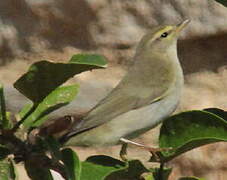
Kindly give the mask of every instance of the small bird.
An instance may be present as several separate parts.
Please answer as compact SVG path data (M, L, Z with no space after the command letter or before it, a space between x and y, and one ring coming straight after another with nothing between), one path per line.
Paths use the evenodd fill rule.
M117 86L102 100L81 119L74 124L69 133L63 136L64 144L66 145L79 146L95 146L114 145L122 142L125 143L131 143L128 139L132 139L153 128L171 114L177 107L180 97L183 85L183 72L177 56L177 39L181 31L190 21L186 20L177 25L158 26L149 31L140 41L133 59L133 63L126 74Z

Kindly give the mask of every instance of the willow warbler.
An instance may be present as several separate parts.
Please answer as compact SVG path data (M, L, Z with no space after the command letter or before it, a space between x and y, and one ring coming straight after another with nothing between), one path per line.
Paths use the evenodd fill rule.
M178 104L183 84L183 76L182 69L177 56L177 39L181 31L190 21L186 20L177 25L158 26L149 31L140 41L133 59L133 64L118 85L102 100L71 128L71 131L64 136L65 145L86 146L92 146L113 145L118 143L122 140L134 138L154 127L161 122L175 110Z

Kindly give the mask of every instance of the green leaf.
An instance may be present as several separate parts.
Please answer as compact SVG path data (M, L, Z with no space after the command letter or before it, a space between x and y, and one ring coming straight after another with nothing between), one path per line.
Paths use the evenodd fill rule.
M6 117L7 121L5 128L7 129L11 129L14 125L14 124L11 118L11 112L7 111L6 113Z
M208 108L203 110L204 111L206 111L214 114L220 117L226 121L227 121L227 112L221 109L215 108Z
M76 54L78 55L73 55L69 62L70 63L82 64L87 65L92 65L100 67L106 67L107 65L106 58L103 56L95 54L89 54L91 55L83 54Z
M147 180L155 180L153 174L151 173L146 173L142 174L142 175L140 179Z
M20 110L19 115L20 120L21 119L28 113L31 108L32 108L33 104L28 104L24 105L24 107Z
M204 178L190 177L182 177L178 180L206 180Z
M17 171L12 160L10 159L8 160L10 164L9 169L10 167L9 171L10 169L10 176L12 180L14 180L18 179Z
M150 173L148 174L144 176L143 175L144 180L155 180L152 174L153 173Z
M215 0L218 2L227 7L227 1L225 0Z
M71 85L69 86L65 86L59 87L53 91L39 104L35 110L23 123L24 128L27 129L31 127L37 127L39 126L47 120L46 114L47 115L57 109L70 103L75 97L77 95L79 86L77 85ZM32 106L27 106L20 112L20 116L23 117L29 110Z
M41 61L37 62L30 66L28 72L23 75L14 83L14 87L24 95L31 100L36 104L41 102L46 96L59 86L75 75L80 73L86 71L99 68L103 68L107 65L105 59L103 56L95 55L76 55L67 63L55 63L47 61Z
M1 160L5 158L10 154L10 150L2 145L0 145L0 160Z
M51 173L49 168L43 166L40 162L44 162L42 160L46 161L46 157L43 155L34 155L29 157L26 160L24 164L25 164L25 168L28 175L32 180L54 180Z
M45 143L47 144L49 152L50 152L52 158L56 161L61 160L62 156L61 158L61 152L60 150L61 146L57 140L55 138L48 136L49 137L45 138Z
M154 169L150 170L145 167L139 160L133 160L126 162L126 163L108 156L100 155L96 156L93 156L89 157L86 161L82 162L82 171L81 180L117 180L125 180L140 179L142 178L146 180L157 180L153 177Z
M8 159L8 160L6 159L1 161L0 162L0 174L1 180L16 180L17 178L16 174L16 170L15 169L12 161Z
M152 173L153 171L153 176L154 180L160 180L160 179L164 180L168 180L169 177L172 171L172 169L171 168L167 168L160 170L160 168L154 168L156 169L151 169Z
M137 179L141 179L142 176L143 178L144 173L150 173L151 171L146 168L139 160L130 160L132 161L128 161L125 167L120 170L113 172L108 176L107 176L106 180L117 180L115 179L122 180L128 180Z
M2 85L0 83L0 128L7 129L9 129L13 127L13 124L10 118L11 113L6 111L5 101L4 94L4 90Z
M127 168L125 164L125 163L111 157L102 155L98 155L100 156L93 156L89 157L86 161L82 162L82 169L81 180L100 180L104 179L109 175L114 172Z
M8 127L8 122L6 112L5 103L4 92L3 87L0 83L0 125L3 129L7 129Z
M61 150L62 154L62 160L65 166L68 177L68 180L80 180L81 172L81 164L79 158L76 153L72 150L68 148Z
M194 110L196 111L191 111L180 113L176 115L172 116L163 122L160 132L159 141L159 146L162 148L174 148L167 152L162 152L162 161L166 162L183 153L197 147L214 142L225 141L227 140L227 121L216 115L212 113L205 111L198 111Z

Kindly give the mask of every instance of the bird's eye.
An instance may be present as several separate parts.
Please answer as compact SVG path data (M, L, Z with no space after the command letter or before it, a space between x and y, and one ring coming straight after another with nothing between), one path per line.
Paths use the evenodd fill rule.
M167 34L169 33L166 32L162 33L160 37L163 38L167 37L169 35Z

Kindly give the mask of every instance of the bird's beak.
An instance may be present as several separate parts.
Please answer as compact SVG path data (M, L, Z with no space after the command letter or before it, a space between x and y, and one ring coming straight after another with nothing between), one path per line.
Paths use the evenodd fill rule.
M176 26L176 33L178 34L189 24L190 20L188 19L186 20L185 20Z

